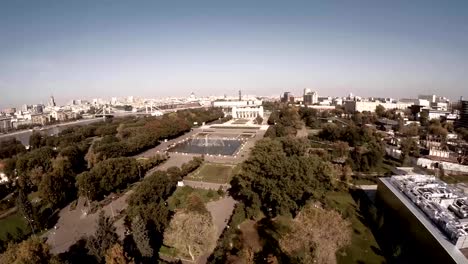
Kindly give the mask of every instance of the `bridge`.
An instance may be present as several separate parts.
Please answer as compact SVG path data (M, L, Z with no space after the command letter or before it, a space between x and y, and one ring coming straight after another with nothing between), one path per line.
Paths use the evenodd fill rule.
M98 118L102 118L104 119L116 117L133 116L139 115L146 116L161 116L167 113L176 112L180 110L193 109L197 108L201 108L203 106L186 107L176 108L160 109L161 105L159 106L150 101L143 106L138 108L134 108L133 111L127 111L115 108L109 105L105 105L98 109L94 115L94 117Z

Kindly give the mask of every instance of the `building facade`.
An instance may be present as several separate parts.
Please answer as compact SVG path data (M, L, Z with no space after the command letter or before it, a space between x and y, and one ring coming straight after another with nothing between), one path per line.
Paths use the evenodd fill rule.
M260 100L248 100L244 101L216 101L212 102L212 106L215 107L227 108L238 107L256 106L260 106L262 105L262 101Z
M313 105L318 103L318 96L317 92L310 92L306 94L304 94L303 99L305 105Z
M259 116L263 118L264 113L263 108L263 106L250 106L246 107L233 107L232 110L231 114L233 119L241 119L239 118L251 119L255 118Z
M12 121L10 117L0 117L0 132L6 132L10 131L13 127L12 125Z
M463 230L464 221L457 221L453 219L460 219L455 211L465 215L466 209L457 204L458 199L464 199L456 191L452 191L446 184L439 181L432 176L424 175L406 175L404 176L393 176L389 178L379 178L376 199L376 205L379 210L379 217L382 226L380 232L388 232L388 236L385 237L386 241L398 241L402 254L406 254L408 259L401 263L468 263L468 260L459 249L467 246L466 236Z
M365 112L363 111L373 112L375 111L377 106L381 105L387 110L393 109L404 110L409 108L412 104L413 103L405 102L394 102L396 103L386 102L386 103L375 101L346 101L344 104L345 110L349 112Z
M468 128L468 101L466 100L461 100L460 103L461 108L460 111L460 118L455 122L455 126L457 127Z

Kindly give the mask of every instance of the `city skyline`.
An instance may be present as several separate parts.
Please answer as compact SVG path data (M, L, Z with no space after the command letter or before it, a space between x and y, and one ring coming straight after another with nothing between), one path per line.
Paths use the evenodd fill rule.
M437 94L457 99L461 96L467 97L466 80L468 65L468 19L465 13L468 4L462 1L452 1L448 4L441 1L422 1L382 3L371 1L350 4L331 2L321 4L297 1L285 3L260 1L253 4L245 2L221 3L213 1L168 3L116 1L81 1L70 4L53 1L34 3L16 1L0 4L0 22L7 27L0 28L0 34L5 40L0 45L0 107L45 102L51 94L60 102L81 98L136 96L149 97L187 96L192 92L200 96L234 94L240 89L247 94L266 95L278 95L285 91L298 93L304 88L310 88L324 95L343 96L351 92L363 96L403 98L415 97L419 94Z

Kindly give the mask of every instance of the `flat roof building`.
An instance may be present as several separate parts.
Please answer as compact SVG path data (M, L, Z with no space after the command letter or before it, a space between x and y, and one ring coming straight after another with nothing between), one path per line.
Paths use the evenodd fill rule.
M464 193L432 176L426 175L411 174L407 175L393 176L389 178L379 178L377 193L377 202L383 202L387 212L392 212L392 216L400 219L400 223L395 223L395 228L403 229L413 249L422 262L427 261L431 263L468 263L467 259L461 250L465 251L468 246L468 198Z

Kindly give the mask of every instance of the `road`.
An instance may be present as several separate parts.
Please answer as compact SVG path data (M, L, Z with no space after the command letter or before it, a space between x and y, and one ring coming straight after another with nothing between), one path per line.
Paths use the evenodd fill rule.
M95 118L91 119L83 119L75 121L63 123L56 124L42 127L42 130L31 130L33 129L23 130L19 131L0 135L0 141L12 138L15 138L20 141L24 145L29 145L29 139L33 132L35 131L49 135L51 134L55 135L67 127L77 125L84 125L92 123L101 121L101 118Z

